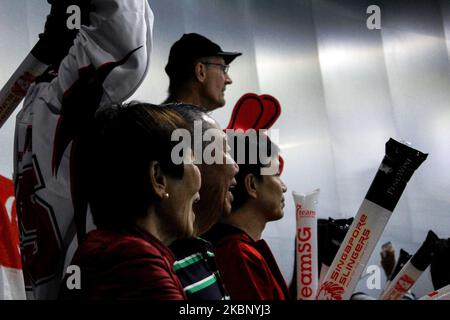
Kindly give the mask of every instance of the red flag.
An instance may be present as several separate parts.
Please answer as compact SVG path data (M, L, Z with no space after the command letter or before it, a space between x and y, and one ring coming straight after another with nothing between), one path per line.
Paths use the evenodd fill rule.
M13 182L5 177L0 176L0 265L11 268L21 269L21 261L19 249L19 236L17 222L17 217L15 205L14 190Z
M24 299L25 295L20 253L19 244L19 236L15 203L13 181L0 175L0 299Z

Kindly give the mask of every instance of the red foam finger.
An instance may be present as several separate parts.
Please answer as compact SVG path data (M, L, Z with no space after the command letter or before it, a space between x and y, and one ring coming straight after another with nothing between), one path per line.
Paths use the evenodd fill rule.
M238 129L247 130L252 128L255 129L261 118L263 114L263 108L264 108L262 99L258 95L251 93L247 93L241 97L234 107L232 115L229 123L226 129Z
M279 174L281 177L284 167L284 160L282 156L281 155L277 156L279 157Z
M279 117L281 113L281 105L277 99L270 95L265 94L259 96L262 101L264 109L263 108L263 113L255 128L256 129L267 129L271 127Z

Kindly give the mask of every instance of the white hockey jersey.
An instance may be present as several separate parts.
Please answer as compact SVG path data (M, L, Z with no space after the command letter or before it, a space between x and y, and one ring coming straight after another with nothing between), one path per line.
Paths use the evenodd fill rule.
M88 105L75 102L86 101L90 85L94 84L101 89L96 101L101 107L122 102L131 96L139 86L145 77L149 63L152 41L153 14L146 0L92 0L95 9L90 15L90 26L82 26L67 56L61 63L57 77L50 82L35 84L29 89L21 111L16 118L14 173L24 275L28 298L38 299L56 299L60 287L67 250L75 235L73 200L71 194L71 149L74 131L71 117L82 117L87 111ZM70 110L62 115L63 101L76 89L75 97L71 96Z

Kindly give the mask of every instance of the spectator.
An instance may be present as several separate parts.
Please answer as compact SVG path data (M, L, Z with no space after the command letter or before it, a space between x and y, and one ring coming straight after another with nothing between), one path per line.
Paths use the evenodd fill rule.
M169 87L168 91L169 95L166 102L182 102L200 106L210 111L212 111L225 105L225 100L224 95L227 85L231 84L232 80L228 73L229 66L232 61L242 54L237 52L224 52L221 47L200 34L194 33L184 34L171 48L167 65L165 69L170 81Z
M63 283L62 298L83 299L184 299L185 295L173 269L174 258L167 246L177 238L192 236L194 216L193 203L199 199L200 175L198 168L194 165L192 151L188 163L175 165L170 157L175 144L171 139L172 131L181 128L187 129L191 126L178 111L182 107L184 113L190 112L193 117L201 120L202 113L196 109L185 106L157 106L139 103L113 110L109 108L97 115L88 136L88 141L83 141L83 156L89 161L82 173L87 176L85 185L87 197L97 229L89 233L84 242L78 247L71 265L77 265L81 269L81 290L67 290Z
M245 161L240 166L240 170L236 178L237 182L236 186L232 191L234 199L231 214L222 218L220 223L214 227L204 236L213 243L216 253L219 270L223 277L225 285L232 299L245 300L284 300L289 298L288 288L269 247L265 241L260 238L267 222L279 220L283 217L284 199L283 195L287 189L280 177L278 154L278 147L272 143L267 136L267 153L270 158L270 167L276 167L275 173L265 174L261 171L269 166L259 158L254 165L250 159L252 151L258 156L265 144L258 139L251 136L236 134L234 146L238 146L240 140L245 146ZM240 149L233 154L237 160Z
M205 115L203 124L204 128L214 133L215 141L220 141L221 147L216 156L220 161L209 164L204 163L198 164L201 173L202 185L200 191L200 200L193 206L197 216L194 223L195 237L177 240L170 247L175 254L176 260L174 266L189 300L228 300L229 296L224 287L216 264L214 252L210 243L199 236L210 229L212 225L218 222L220 218L230 213L233 199L231 191L236 183L234 177L238 171L238 167L228 152L228 144L226 135L212 118ZM206 150L207 142L201 142L200 150Z
M85 201L79 197L80 188L78 160L80 155L78 145L85 127L93 117L97 109L120 103L132 95L146 75L152 43L153 14L146 0L60 0L47 2L52 4L51 12L47 19L44 32L31 52L38 60L51 64L51 68L31 86L16 121L14 174L21 241L23 269L28 298L43 299L53 299L57 297L66 259L70 261L70 253L68 249L73 242L77 231L80 242L84 237L86 226L85 218L86 210ZM82 27L79 31L69 30L66 26L68 7L75 3L80 5Z
M230 189L235 183L234 177L239 169L228 153L228 143L225 135L215 120L206 116L203 126L214 131L215 138L223 143L223 147L216 156L224 161L207 164L203 161L199 161L198 166L201 172L202 184L200 191L200 201L195 204L196 217L195 222L195 237L188 238L175 241L170 247L176 256L175 270L180 279L188 298L192 300L216 300L229 299L216 266L215 257L210 243L199 237L222 217L230 213L232 199ZM169 94L166 102L187 103L197 105L209 111L214 110L225 105L225 87L233 82L228 74L229 63L242 54L235 52L225 52L219 46L203 36L195 33L190 33L182 36L171 48L167 65L165 69L170 79ZM207 143L201 142L200 150L205 151Z

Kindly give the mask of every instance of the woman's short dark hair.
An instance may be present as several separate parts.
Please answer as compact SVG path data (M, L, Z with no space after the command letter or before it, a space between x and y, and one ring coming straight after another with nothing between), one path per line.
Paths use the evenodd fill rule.
M149 165L151 161L158 161L164 173L176 178L183 178L183 164L174 164L171 158L171 151L178 141L171 141L172 131L182 128L192 132L193 128L191 120L201 120L204 113L200 109L187 105L167 105L161 106L144 103L133 102L129 104L111 107L98 112L89 127L82 143L83 183L85 190L86 199L90 206L94 222L99 229L120 229L134 225L137 219L145 216L151 202L157 200L151 188L149 173Z
M248 199L248 193L245 186L245 178L248 174L252 174L257 179L261 179L261 169L269 166L268 161L277 157L279 153L279 147L272 142L269 137L261 132L252 130L246 133L232 132L228 133L232 155L235 161L239 166L239 171L235 177L237 185L232 190L233 197L232 208L232 212L243 206ZM263 159L262 155L267 158Z

